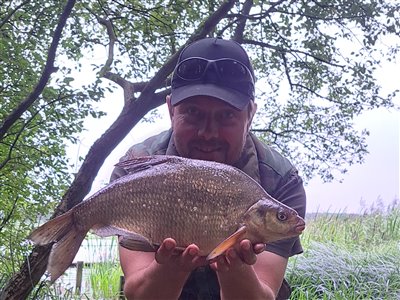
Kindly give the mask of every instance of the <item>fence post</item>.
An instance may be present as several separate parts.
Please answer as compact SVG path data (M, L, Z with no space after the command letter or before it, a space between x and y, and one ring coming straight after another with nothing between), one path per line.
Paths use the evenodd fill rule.
M123 290L124 290L124 286L125 280L123 275L121 275L120 278L120 285L119 298L120 300L124 300L127 298L125 298Z
M78 261L76 264L76 269L77 267L76 274L76 286L75 293L76 295L80 295L81 291L82 283L83 265L83 261Z

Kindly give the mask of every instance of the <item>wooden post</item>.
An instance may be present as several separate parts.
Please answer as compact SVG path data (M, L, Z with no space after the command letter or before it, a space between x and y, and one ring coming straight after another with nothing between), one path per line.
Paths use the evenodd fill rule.
M76 271L76 286L75 293L76 295L80 295L82 286L82 281L83 267L83 263L82 261L78 261L76 265L77 270Z
M120 300L124 300L127 298L125 298L123 290L124 290L124 286L125 280L123 275L121 275L120 278L120 285L119 298Z

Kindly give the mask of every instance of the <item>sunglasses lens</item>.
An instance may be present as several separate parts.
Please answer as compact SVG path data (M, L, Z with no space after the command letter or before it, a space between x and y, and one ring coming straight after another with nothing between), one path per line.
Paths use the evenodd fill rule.
M208 80L208 75L216 72L221 83L227 85L235 85L233 88L236 89L237 84L250 83L253 87L254 83L253 78L248 68L244 65L236 60L230 59L209 60L202 58L190 58L183 61L177 66L175 73L182 79L186 81Z
M249 80L252 81L251 77L248 70L247 70L245 66L238 62L231 60L220 60L216 62L219 73L224 79L232 82L239 81Z
M206 60L193 58L188 60L184 61L178 65L177 71L177 75L186 80L193 80L200 79L203 75L208 63L208 61Z

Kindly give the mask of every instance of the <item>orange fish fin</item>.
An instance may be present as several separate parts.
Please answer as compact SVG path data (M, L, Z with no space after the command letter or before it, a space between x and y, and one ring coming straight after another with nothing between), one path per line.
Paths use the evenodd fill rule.
M235 232L230 236L222 242L207 256L207 260L210 260L215 258L221 255L228 249L232 247L238 242L239 242L241 238L245 235L247 230L245 226L242 226Z
M50 255L48 264L47 269L51 276L51 284L60 277L71 264L77 253L85 237L87 232L78 231L74 226L63 238L53 245Z

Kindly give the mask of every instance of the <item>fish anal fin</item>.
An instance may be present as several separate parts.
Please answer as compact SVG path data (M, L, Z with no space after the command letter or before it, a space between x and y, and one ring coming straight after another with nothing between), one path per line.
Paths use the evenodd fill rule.
M115 226L104 224L98 224L94 226L93 226L91 230L93 233L101 237L118 236L123 236L132 234L132 232L126 230Z
M207 260L211 260L221 255L228 249L232 247L236 244L243 238L247 231L246 227L242 226L235 232L233 234L223 241L213 250L210 253L207 257Z

